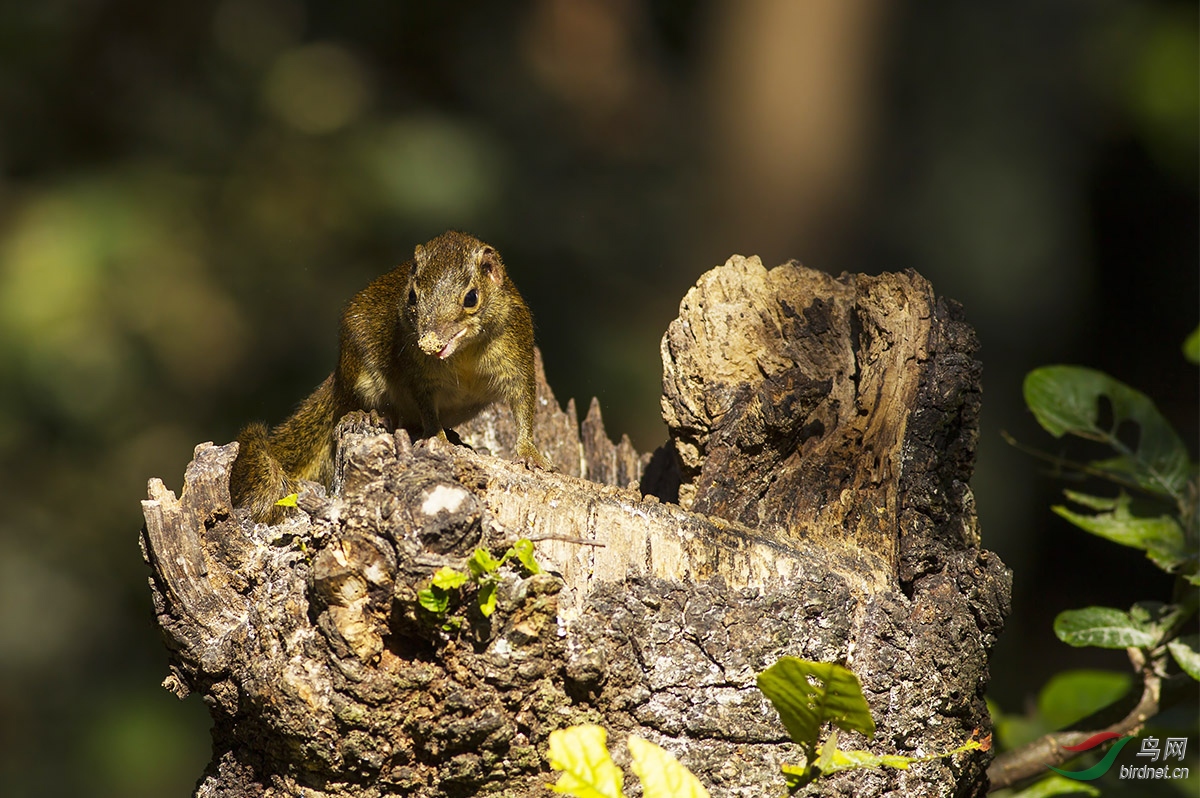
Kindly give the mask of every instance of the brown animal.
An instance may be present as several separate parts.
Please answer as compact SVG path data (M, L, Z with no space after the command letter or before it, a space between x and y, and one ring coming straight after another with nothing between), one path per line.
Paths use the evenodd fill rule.
M230 489L235 506L247 507L256 521L276 524L283 516L276 501L296 491L296 480L308 480L330 486L333 478L334 430L341 417L352 410L377 411L417 437L447 440L445 429L469 420L494 401L503 400L511 407L518 424L517 458L529 467L551 468L532 440L535 403L534 344L531 314L494 248L465 233L449 231L415 248L413 259L376 279L352 299L341 318L338 366L286 421L273 429L258 421L247 425L239 435L239 454L231 470Z

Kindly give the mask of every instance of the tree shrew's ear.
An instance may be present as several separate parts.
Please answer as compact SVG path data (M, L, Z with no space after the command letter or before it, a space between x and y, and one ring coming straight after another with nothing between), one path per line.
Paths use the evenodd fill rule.
M485 245L479 250L478 261L481 271L492 279L492 281L498 285L503 283L505 274L503 265L498 253L494 248L489 245Z
M423 245L418 244L414 250L414 262L417 267L424 267L427 261L427 251Z

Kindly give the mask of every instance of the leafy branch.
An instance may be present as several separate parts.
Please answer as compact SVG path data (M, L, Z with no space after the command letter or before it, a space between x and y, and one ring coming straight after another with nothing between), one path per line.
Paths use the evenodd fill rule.
M1024 399L1040 425L1056 438L1069 435L1106 445L1116 456L1084 463L1036 453L1064 471L1103 479L1118 486L1117 496L1100 496L1064 489L1065 498L1080 510L1057 504L1052 510L1071 524L1114 543L1140 550L1159 568L1176 576L1171 603L1139 601L1127 611L1109 607L1091 607L1061 612L1054 621L1054 633L1067 645L1126 649L1135 673L1141 678L1141 693L1131 707L1119 700L1064 730L1052 732L999 756L988 771L993 791L1048 773L1046 769L1079 755L1067 749L1106 732L1114 737L1135 734L1153 717L1193 692L1200 675L1200 636L1186 633L1200 608L1198 565L1198 470L1179 436L1147 396L1099 371L1073 366L1050 366L1032 371L1025 380ZM1025 792L1031 795L1057 795L1050 777ZM1198 330L1184 347L1190 359L1196 361ZM1136 445L1126 441L1132 427L1136 427ZM1081 677L1066 674L1062 683L1072 683ZM1172 660L1180 671L1171 673Z
M843 751L838 748L836 729L831 731L825 742L818 747L821 729L828 723L843 730L860 732L869 739L875 735L875 725L857 677L852 671L832 663L813 662L792 657L783 657L756 678L759 688L773 704L792 740L800 746L805 758L801 765L784 764L782 768L790 789L795 790L823 775L860 767L886 767L906 770L912 764L951 756L971 750L986 750L990 745L990 738L979 740L973 738L953 750L921 757L909 757L901 755L879 755L857 750Z

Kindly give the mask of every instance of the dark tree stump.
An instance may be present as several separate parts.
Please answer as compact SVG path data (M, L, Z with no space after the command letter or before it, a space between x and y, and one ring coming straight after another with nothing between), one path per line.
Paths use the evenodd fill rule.
M666 445L650 456L609 440L594 401L580 429L571 402L563 413L541 375L537 443L559 472L532 472L507 461L515 435L507 410L492 408L458 432L473 449L416 445L354 413L339 426L338 477L333 497L311 489L281 526L253 525L229 507L228 472L237 446L199 445L178 499L156 479L150 481L143 542L157 615L170 652L169 690L202 693L214 716L214 757L197 787L197 796L547 796L546 738L553 729L586 721L606 726L617 763L627 763L624 736L633 731L674 752L719 797L780 793L779 765L799 758L754 677L783 654L846 664L859 675L879 729L873 741L843 732L844 746L915 756L947 750L991 729L986 709L987 656L1009 607L1009 574L994 554L981 550L970 488L980 394L974 335L955 304L939 299L916 273L833 277L792 264L766 271L757 259L734 258L700 278L663 340ZM986 751L916 764L909 771L861 770L837 774L806 787L805 795L971 796L986 793ZM535 540L538 560L551 572L527 577L505 568L494 615L484 618L469 584L445 619L418 608L417 593L443 565L460 569L477 546L499 553L523 536Z

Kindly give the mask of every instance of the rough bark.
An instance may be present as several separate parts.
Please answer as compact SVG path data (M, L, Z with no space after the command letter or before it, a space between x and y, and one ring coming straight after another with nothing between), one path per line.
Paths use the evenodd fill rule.
M974 458L980 377L973 334L956 304L939 299L916 273L832 277L791 263L768 271L755 259L734 258L700 278L663 339L665 416L671 439L650 456L609 440L594 401L580 428L571 402L564 414L540 374L537 443L559 471L534 473L507 461L515 433L506 410L492 408L458 432L472 448L416 445L354 413L339 426L338 477L332 496L314 487L280 527L255 526L230 507L227 475L237 446L199 445L179 497L151 479L143 540L157 616L170 652L169 690L202 693L214 714L214 757L196 788L198 796L383 796L547 795L546 737L556 728L591 721L608 727L615 758L625 765L625 734L635 732L674 752L718 796L779 794L784 784L778 765L799 757L754 677L783 654L846 664L858 674L879 728L873 741L842 733L845 746L916 756L953 748L990 728L986 709L987 655L1008 610L1009 574L995 555L981 549L968 482ZM916 764L909 771L861 770L837 774L804 788L807 795L973 796L986 792L987 752ZM443 565L459 569L478 546L499 554L525 536L549 572L530 576L506 565L494 615L484 617L469 583L441 619L418 607L417 593Z

